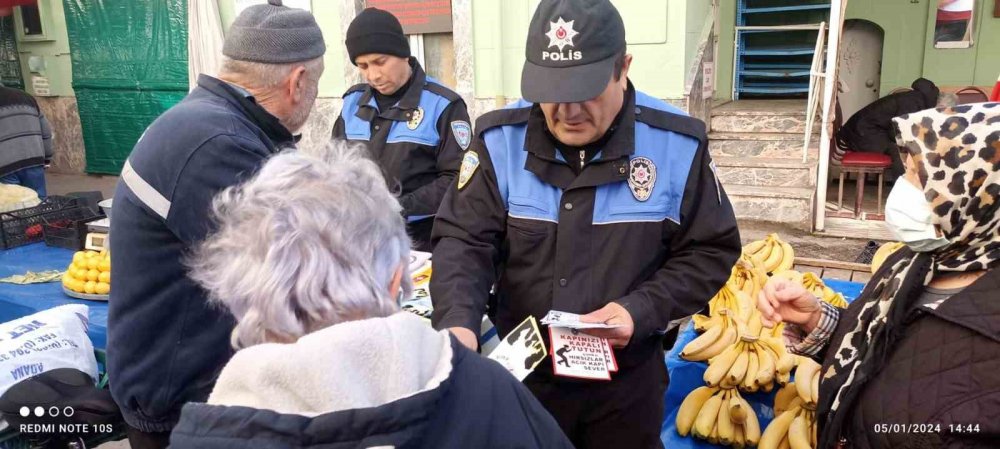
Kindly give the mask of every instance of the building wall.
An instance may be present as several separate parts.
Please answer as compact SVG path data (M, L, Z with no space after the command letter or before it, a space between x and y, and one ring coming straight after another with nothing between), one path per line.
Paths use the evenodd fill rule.
M71 173L83 173L85 166L85 158L80 119L72 86L72 66L64 12L61 0L38 0L43 15L48 15L43 38L31 37L26 38L20 33L16 33L19 58L26 91L37 98L40 108L50 122L54 133L54 156L50 170L54 172ZM46 78L49 86L49 95L39 96L32 81L35 76ZM35 72L30 71L29 62L32 57L40 58L44 63L42 68ZM19 13L15 11L16 27L21 28Z
M635 56L630 76L639 88L656 97L668 99L680 99L684 97L685 72L689 61L693 59L695 43L687 45L689 31L696 35L699 31L710 4L707 0L618 0L613 2L620 11L625 22L629 52ZM538 0L477 0L472 4L474 37L475 93L476 98L516 98L520 96L520 75L524 60L524 50L529 22ZM688 15L688 4L699 5ZM689 22L698 22L693 30L689 30Z
M882 68L880 91L883 96L898 87L908 87L916 78L925 77L942 86L963 86L967 85L992 86L1000 73L1000 46L995 45L1000 39L1000 18L993 18L995 1L977 0L974 46L968 49L938 49L932 44L937 0L916 0L916 3L899 0L848 0L845 19L863 19L874 23L885 31L885 40L882 52ZM716 99L731 99L733 63L733 44L736 0L721 0L720 21L721 26Z

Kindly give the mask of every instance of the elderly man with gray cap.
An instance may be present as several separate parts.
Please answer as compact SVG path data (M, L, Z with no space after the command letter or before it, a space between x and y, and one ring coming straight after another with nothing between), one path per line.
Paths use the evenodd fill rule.
M434 225L433 322L438 329L449 329L469 347L475 348L483 314L488 311L502 336L529 317L540 319L552 310L582 314L581 321L613 326L586 332L609 340L619 369L603 380L578 380L579 371L564 370L556 363L544 363L524 381L578 448L661 448L659 436L664 413L663 400L668 378L664 363L663 344L672 344L669 323L699 311L724 284L742 249L733 209L717 180L708 150L704 123L634 88L628 77L633 57L626 52L625 28L620 14L608 0L541 0L529 27L521 87L525 99L478 118L475 137L461 165L457 183L446 195Z
M217 77L201 75L196 88L182 101L159 117L140 138L125 164L116 191L111 233L112 260L115 270L109 307L108 370L113 381L111 391L127 422L131 448L164 448L185 402L206 400L219 373L232 354L228 340L235 324L230 313L208 304L206 292L189 278L183 260L213 227L209 213L213 197L220 191L252 177L270 156L294 145L316 99L326 46L316 21L309 12L283 6L281 0L268 0L267 4L250 6L232 23L223 48L224 61Z

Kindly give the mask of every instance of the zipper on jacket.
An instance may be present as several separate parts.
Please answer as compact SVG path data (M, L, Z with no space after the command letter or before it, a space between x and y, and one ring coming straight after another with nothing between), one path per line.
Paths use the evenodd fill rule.
M585 150L581 150L579 151L580 163L580 168L583 169L585 164L586 156L586 152Z

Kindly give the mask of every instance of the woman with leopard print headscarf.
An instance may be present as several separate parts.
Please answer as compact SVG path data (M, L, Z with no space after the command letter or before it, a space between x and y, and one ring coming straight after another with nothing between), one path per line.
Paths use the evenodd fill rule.
M799 285L776 279L770 280L757 302L767 325L787 322L785 337L791 350L822 362L818 415L820 448L1000 448L1000 268L1000 132L1000 103L984 103L917 112L895 119L897 138L907 169L890 194L886 207L887 225L907 246L888 258L860 295L847 309L839 310L817 299Z

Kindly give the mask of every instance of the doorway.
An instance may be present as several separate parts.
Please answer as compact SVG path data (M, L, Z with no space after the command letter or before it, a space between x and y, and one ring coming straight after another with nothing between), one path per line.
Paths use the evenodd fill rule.
M844 123L858 110L880 98L882 55L884 40L884 31L878 25L866 20L854 19L845 21L843 32L841 55L838 68L841 86L838 98L843 116Z

